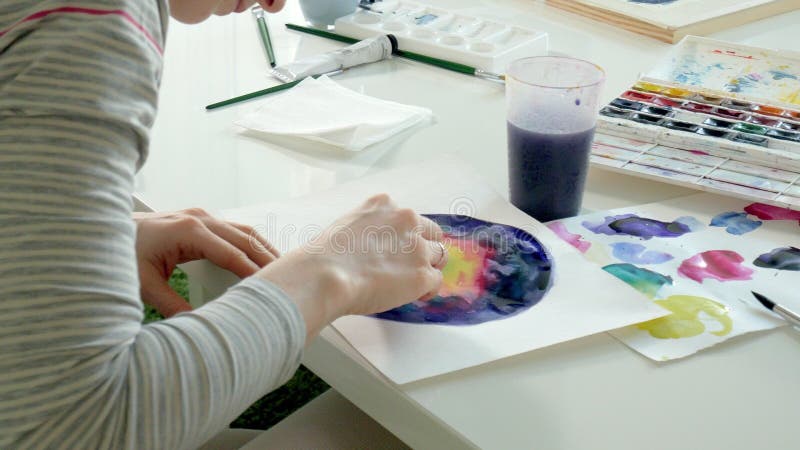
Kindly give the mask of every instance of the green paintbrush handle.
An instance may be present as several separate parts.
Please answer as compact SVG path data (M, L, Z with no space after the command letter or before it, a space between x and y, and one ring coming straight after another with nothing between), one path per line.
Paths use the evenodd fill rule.
M226 100L211 104L206 106L206 110L210 110L248 100L276 92L288 89L300 83L303 79L291 82L274 86L269 88L246 94Z
M475 75L476 68L462 64L407 51L399 50L394 53L398 56L435 66L457 72L471 75ZM327 38L351 44L360 41L353 38L317 29L291 24L286 24L286 27L292 30Z
M267 29L266 19L262 17L256 18L263 44L265 48L267 55L268 61L272 67L275 67L276 63L274 52L271 39L268 28Z

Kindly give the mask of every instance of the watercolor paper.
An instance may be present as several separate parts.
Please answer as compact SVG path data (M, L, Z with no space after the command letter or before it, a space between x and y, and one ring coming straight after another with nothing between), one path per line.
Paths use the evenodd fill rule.
M672 43L683 36L691 34L708 34L719 30L793 10L798 6L795 0L547 0L547 4L606 22L618 28L622 28L667 42Z
M800 298L797 294L800 276L800 213L768 205L708 194L699 194L661 203L619 209L548 223L567 243L585 248L586 257L672 313L664 317L612 331L612 335L642 354L656 360L670 360L686 356L735 336L754 331L769 329L785 324L760 306L751 295L750 290L761 293L794 309L800 309ZM590 256L591 251L605 256L600 258Z
M540 299L536 299L536 289L527 289L534 297L526 299L525 295L499 295L508 299L521 298L531 305L514 309L504 318L495 317L477 324L449 323L413 323L362 316L349 316L337 320L333 326L370 363L395 383L406 383L482 364L584 336L658 318L668 312L593 263L547 228L512 206L483 181L477 172L457 159L449 157L428 161L424 164L384 172L341 185L332 190L287 202L267 204L227 211L223 215L228 219L254 226L282 251L297 247L343 213L353 208L369 195L379 192L389 192L398 204L424 213L466 215L501 226L502 233L517 230L533 237L552 258L552 273L549 278L543 276L546 265L538 265L533 279L550 285ZM480 300L483 291L475 289L479 272L475 267L490 263L484 250L451 242L450 252L461 252L456 262L460 267L444 268L448 281L443 290L444 295ZM603 259L603 255L588 249L587 255ZM531 242L524 238L515 242L519 245Z

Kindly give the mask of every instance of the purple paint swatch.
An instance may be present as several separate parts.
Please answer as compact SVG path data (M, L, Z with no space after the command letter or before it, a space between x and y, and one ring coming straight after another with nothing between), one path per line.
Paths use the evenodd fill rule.
M597 234L614 235L625 235L634 236L646 240L656 237L672 238L681 236L690 232L695 231L702 225L695 219L691 217L681 217L672 222L663 222L658 220L641 217L634 214L624 214L615 216L606 216L604 220L600 223L594 224L588 221L584 221L582 225L589 230Z
M474 250L482 250L473 254L481 254L485 263L476 275L477 292L468 294L451 293L437 296L427 301L416 301L373 316L377 318L410 323L453 325L472 325L509 317L531 308L541 300L551 285L553 265L552 258L543 245L532 235L515 227L487 222L466 216L435 214L426 216L441 226L446 236L462 241ZM458 263L452 257L442 272L447 272L451 265Z
M648 250L644 245L633 243L620 242L611 244L614 257L624 262L634 264L660 264L672 260L673 256L667 253L653 250Z
M710 226L719 227L725 227L727 232L734 235L742 235L752 231L760 227L764 223L759 220L754 220L749 218L747 213L743 212L724 212L711 219Z
M767 253L761 255L753 261L753 264L758 267L780 270L795 271L800 271L800 249L793 247L784 247L780 248L777 248Z

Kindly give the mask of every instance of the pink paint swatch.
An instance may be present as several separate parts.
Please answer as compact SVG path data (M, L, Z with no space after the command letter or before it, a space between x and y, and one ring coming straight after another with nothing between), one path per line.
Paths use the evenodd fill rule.
M683 261L678 269L678 273L701 284L705 278L712 278L720 281L749 280L754 271L747 267L740 265L745 259L736 252L727 250L712 250L703 252Z
M568 231L562 222L551 222L545 225L561 239L582 253L586 253L593 243L583 240L581 235L572 233Z
M796 211L771 205L760 203L753 203L744 208L744 211L763 220L796 220L800 221L800 211Z

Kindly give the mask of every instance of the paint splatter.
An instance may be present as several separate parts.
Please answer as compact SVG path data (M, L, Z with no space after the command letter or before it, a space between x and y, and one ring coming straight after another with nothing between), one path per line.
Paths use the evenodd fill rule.
M728 250L710 250L693 256L683 261L678 269L678 273L699 283L702 283L704 279L709 278L715 279L720 281L749 280L753 272L750 268L740 265L745 259L736 252Z
M663 222L658 220L640 217L634 214L623 214L615 216L606 216L602 222L594 224L588 221L584 221L582 225L589 230L597 234L614 235L628 235L638 237L646 241L654 237L675 238L696 230L703 226L700 222L691 217L681 217L672 222Z
M650 298L654 298L657 294L661 287L668 284L671 285L673 281L671 277L630 264L613 264L603 267L604 270L618 278Z
M648 250L644 245L633 243L620 242L611 244L613 251L613 255L618 259L627 263L636 264L660 264L672 260L673 256L667 253L653 250Z
M649 4L669 4L679 0L627 0L632 3Z
M800 249L793 247L783 247L781 248L777 248L756 258L753 262L754 265L759 267L779 270L796 271L800 271Z
M769 72L772 77L773 80L778 80L789 79L798 80L798 76L784 71L776 70L770 70Z
M763 220L797 220L800 224L800 211L796 211L771 205L760 203L753 203L744 208L744 211Z
M763 222L749 218L747 213L737 212L724 212L712 218L709 226L718 227L725 227L727 232L734 235L742 235L755 230L761 226Z
M552 283L552 259L541 243L528 233L514 227L487 222L465 216L449 215L427 215L443 228L450 261L443 270L443 285L437 296L428 301L416 301L373 316L381 319L413 323L456 325L472 325L510 317L532 307L542 299Z
M582 239L582 235L572 233L568 231L563 222L551 222L545 225L559 237L559 238L575 248L582 253L586 253L592 245L592 243Z
M686 295L675 295L662 300L655 300L656 303L672 312L670 315L645 322L636 325L638 329L648 331L652 337L660 339L675 339L693 337L706 332L706 326L700 316L701 312L713 319L722 328L710 333L719 336L725 336L732 331L733 323L728 313L728 308L722 304L706 298Z

